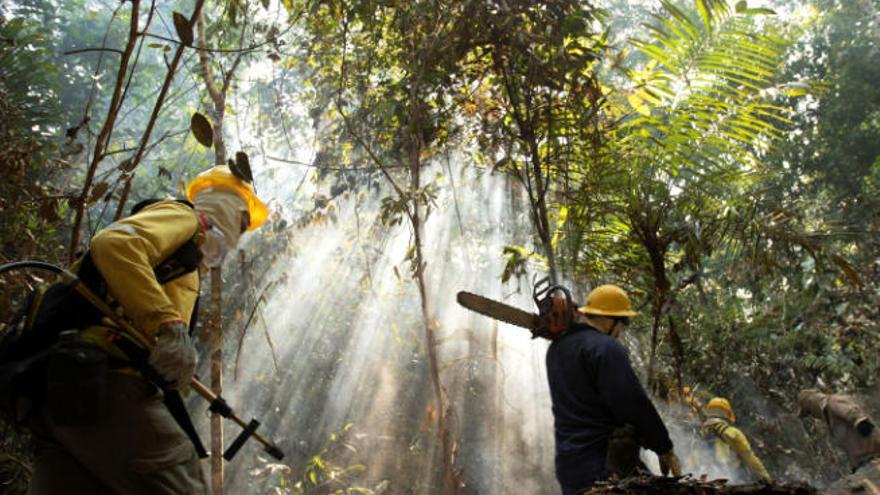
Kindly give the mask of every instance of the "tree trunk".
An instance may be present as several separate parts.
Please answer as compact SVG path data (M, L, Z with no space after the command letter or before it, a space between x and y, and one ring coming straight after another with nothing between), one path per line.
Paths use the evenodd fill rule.
M437 342L434 325L431 316L427 290L424 275L425 263L423 259L421 244L421 221L417 211L413 216L417 268L415 275L420 296L421 308L426 340L426 348L429 364L429 371L433 389L438 419L438 436L441 442L443 469L443 476L445 488L444 492L451 495L458 494L458 485L455 470L455 461L449 424L450 412L445 404L439 370L439 361L437 353Z
M207 48L205 19L204 12L200 12L197 23L197 31L199 50L199 65L201 74L206 86L212 105L209 109L209 115L212 121L213 137L213 144L215 151L215 165L226 165L226 150L223 135L223 121L225 114L225 102L226 98L225 83L223 92L217 88L210 65L211 61L209 53L205 49Z
M534 203L532 207L535 217L535 221L545 254L547 257L550 276L553 283L559 283L557 270L557 266L552 239L553 235L550 223L546 200L547 193L544 175L541 164L538 143L533 140L531 144L532 163L532 167L536 189L536 195L532 200Z
M215 165L224 165L227 161L226 149L223 134L223 123L225 114L226 96L233 75L242 58L243 52L239 52L229 70L222 75L222 85L218 88L212 73L210 56L207 49L205 18L204 12L200 10L196 22L197 40L200 71L213 106L209 111L213 125L213 144L215 151ZM217 325L212 340L214 344L211 359L212 390L219 396L222 391L222 352L223 342L220 286L221 284L220 267L212 269L212 297ZM223 462L223 431L222 418L215 413L211 416L212 457L212 489L214 495L222 495L224 479ZM240 46L244 41L245 28L242 27Z
M673 351L676 383L679 394L683 388L684 347L683 343L677 329L675 321L672 314L668 314L667 318L669 329L670 341Z
M419 291L423 323L426 339L426 352L428 357L430 374L438 416L438 435L441 443L443 470L444 492L450 495L458 494L458 484L455 466L455 456L449 422L450 412L445 404L443 389L440 377L437 342L425 277L426 262L424 258L422 237L423 231L422 204L417 194L411 201L412 207L410 217L413 229L416 267L414 273ZM408 130L410 135L409 154L410 190L414 195L422 186L420 181L422 138L421 128L424 124L421 102L414 87L410 91L410 108L411 122Z
M654 301L651 343L648 370L648 388L656 392L658 385L655 375L655 367L660 328L669 290L669 283L666 276L665 261L665 247L656 234L656 226L647 219L644 224L637 230L641 231L642 242L649 256L654 282Z
M658 295L655 287L655 300L652 315L652 322L651 345L649 357L647 374L648 384L648 390L656 392L657 385L654 372L655 368L656 353L658 345L659 335L659 329L662 316L663 305L662 296Z
M222 295L221 290L222 286L221 267L215 267L210 269L211 281L211 325L210 329L212 346L211 359L211 390L216 396L221 396L223 391L222 376L222 357L223 335ZM213 495L222 495L224 488L224 468L222 455L224 446L223 417L216 413L211 414L211 483Z

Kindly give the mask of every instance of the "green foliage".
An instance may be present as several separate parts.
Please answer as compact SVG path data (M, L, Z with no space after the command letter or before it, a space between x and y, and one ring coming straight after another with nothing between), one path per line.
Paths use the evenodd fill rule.
M4 261L33 256L55 259L61 217L67 206L62 200L64 195L55 182L70 163L59 157L55 145L64 121L57 100L60 73L47 49L47 35L38 22L24 18L13 18L7 21L0 20L0 95L0 200L0 212L3 216L0 233Z
M507 261L501 276L501 281L506 283L512 279L516 279L522 277L526 277L528 272L528 264L532 259L542 262L546 267L546 259L536 253L521 246L513 245L506 245L502 251L502 255L507 256Z
M812 215L822 217L831 222L840 222L855 230L864 230L871 220L869 212L877 211L877 195L869 193L873 167L880 153L877 107L880 103L880 93L875 82L879 76L880 44L876 32L865 19L872 15L868 3L818 1L815 6L815 16L804 26L801 38L786 69L791 75L828 81L828 89L820 98L809 102L797 116L797 131L782 150L779 175L782 194L796 193L808 195L814 203Z
M0 454L0 484L3 488L3 492L12 495L24 494L28 492L28 488L32 472L31 461L24 457L17 454L4 452ZM10 449L8 445L3 445L4 450Z
M774 104L770 97L780 88L774 87L787 43L778 37L760 33L756 25L755 14L748 10L730 11L725 2L698 2L700 18L696 19L667 1L663 3L667 17L657 17L656 24L647 27L654 36L650 41L633 41L636 47L650 57L651 62L630 74L635 86L626 99L637 113L621 130L625 158L650 152L650 160L662 166L674 177L685 166L701 173L760 168L760 155L768 150L770 141L781 137L780 125L788 122L785 116L792 110Z
M268 464L252 472L252 476L257 478L270 477L275 478L270 491L274 495L376 495L383 492L387 482L381 483L373 490L359 485L356 480L366 469L365 465L355 464L344 466L337 465L330 459L334 455L338 455L346 449L356 449L351 444L351 431L353 424L349 423L338 431L331 434L321 452L308 458L300 472L296 473L292 467L280 464Z
M487 65L470 69L481 74L477 80L480 86L478 91L467 90L464 102L478 119L480 132L476 140L485 162L494 163L493 170L505 170L520 180L528 195L535 232L552 275L559 269L555 254L559 228L565 223L553 223L548 206L555 199L552 184L556 182L566 183L591 173L591 166L610 126L601 116L605 101L596 73L605 45L605 34L596 28L603 17L603 11L575 2L560 0L547 2L513 2L503 11L487 16L484 22L489 28L486 44L476 53Z

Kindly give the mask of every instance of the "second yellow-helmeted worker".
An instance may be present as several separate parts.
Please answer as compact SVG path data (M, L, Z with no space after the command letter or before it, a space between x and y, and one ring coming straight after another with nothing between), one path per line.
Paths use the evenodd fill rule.
M741 430L733 425L736 420L736 416L728 400L721 397L717 397L710 400L703 409L707 417L700 430L702 436L712 441L715 457L718 462L743 473L748 477L759 478L767 482L771 481L771 477L759 458L755 455L747 438Z

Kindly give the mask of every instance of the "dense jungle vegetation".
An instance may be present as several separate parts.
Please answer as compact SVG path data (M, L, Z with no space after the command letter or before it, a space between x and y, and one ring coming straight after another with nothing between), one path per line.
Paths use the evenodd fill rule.
M464 414L466 387L453 384L437 309L445 297L431 278L444 266L427 240L442 194L452 194L461 229L455 243L480 243L480 230L466 230L469 205L458 201L469 177L498 177L522 210L508 212L511 224L521 215L529 227L487 255L504 268L491 273L510 292L529 291L534 273L551 274L581 297L596 284L615 282L632 293L641 316L629 331L630 352L658 406L686 428L687 414L675 414L686 386L702 400L715 395L730 397L754 447L776 478L825 485L848 471L821 423L796 418L794 401L799 389L817 386L856 394L880 418L880 94L880 5L871 0L77 0L6 0L0 11L0 263L34 258L67 265L86 245L91 235L146 197L181 196L185 183L213 163L224 164L240 150L249 154L258 191L272 209L270 220L224 265L222 317L226 322L225 372L254 355L235 355L259 304L302 273L285 272L281 262L317 249L353 249L367 259L382 254L381 229L361 238L361 225L405 229L408 246L392 271L367 273L351 300L359 300L384 278L415 290L405 330L393 329L399 346L411 352L419 390L398 428L421 448L398 455L431 457L435 468L413 473L408 460L384 461L380 480L370 476L377 461L357 446L358 419L338 425L320 440L302 440L283 464L263 464L240 476L268 477L257 492L296 493L481 493L465 432L469 423L495 419ZM26 433L4 424L0 462L3 489L25 489L30 461ZM320 225L356 225L358 231L338 247L304 243L305 232ZM8 320L22 291L40 280L24 275L0 279L0 308ZM331 359L314 365L306 397L324 397L335 367ZM303 429L323 412L307 399L298 405ZM304 355L274 355L258 358L283 368ZM529 456L526 449L503 462L514 465ZM552 481L552 462L541 476Z

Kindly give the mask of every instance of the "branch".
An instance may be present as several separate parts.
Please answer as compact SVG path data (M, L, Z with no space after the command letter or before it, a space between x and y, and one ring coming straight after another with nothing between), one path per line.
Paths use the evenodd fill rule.
M382 169L376 166L368 167L344 167L318 166L310 163L270 156L265 156L266 159L286 163L305 166L319 170L340 171L378 171ZM408 165L386 165L385 168L404 168Z
M277 373L279 369L278 365L276 348L269 332L265 319L262 312L260 312L260 318L266 339L272 355L274 368L276 373Z
M104 54L100 53L94 73L93 81L90 88L89 97L83 112L83 118L80 125L88 124L90 118L90 113L91 107L95 102L96 95L98 90L99 77L103 66ZM120 2L111 15L110 21L102 39L101 48L106 48L108 39L112 26L119 12L123 8L124 3ZM92 135L89 127L85 126L90 139Z
M272 281L262 289L244 325L241 329L239 337L238 349L237 349L234 368L234 378L237 379L240 359L245 334L258 310L260 304L266 300L266 294L278 281ZM275 348L267 329L266 332L266 336L273 354L273 358L277 372L277 361L275 357Z
M124 211L124 207L131 189L132 182L135 175L130 175L125 179L125 184L118 203L117 208L114 215L114 222L118 220L122 217Z
M207 50L199 50L198 55L199 55L200 69L209 94L213 102L217 102L220 98L220 94L217 87L210 69L210 61ZM206 47L206 29L205 25L204 12L200 12L197 18L197 49Z
M77 202L75 216L71 234L69 261L73 262L76 256L80 235L81 228L89 192L96 172L116 120L117 115L122 103L122 92L128 70L128 64L138 38L138 25L140 0L132 0L131 17L129 32L129 37L121 58L113 94L108 109L108 114L96 141L92 159L87 171L84 185Z
M161 137L157 140L147 146L147 151L150 151L162 142L171 137L174 137L190 133L190 129L185 129L180 131L174 132L167 132ZM104 155L105 157L128 152L135 151L139 148L122 148L117 150L106 152Z
M142 37L138 46L134 61L127 81L123 93L123 100L126 96L127 95L137 67L142 50L146 40ZM149 10L146 23L144 29L148 29L152 22L156 5L156 0L151 0L150 10ZM125 115L123 117L124 120Z
M240 63L243 57L245 52L241 51L237 55L231 67L223 76L223 85L221 90L223 95L226 95L227 91L232 79L232 77L237 67ZM239 49L241 49L243 45L246 31L247 22L247 18L245 15L245 20L242 26L239 44Z
M405 192L398 185L387 170L385 165L375 154L369 146L358 133L355 132L349 118L343 110L340 99L344 87L347 49L347 42L348 24L343 15L343 47L340 68L340 75L339 86L334 103L337 111L343 119L347 131L367 153L370 158L392 186L396 192L401 198L405 196Z
M73 55L82 53L97 52L109 52L116 53L120 55L124 55L123 50L112 48L83 48L85 49L80 49L63 52L64 55Z
M147 149L160 143L171 135L167 133L151 146L147 145L159 114L163 106L169 89L174 77L181 58L186 46L180 43L170 65L164 82L156 101L146 128L142 137L137 151L132 160L132 165L129 172L131 174L138 165L143 157ZM205 0L197 0L193 14L189 23L193 23L202 10Z
M242 47L235 49L208 48L204 46L189 46L192 48L200 52L213 53L249 53L268 45L273 41L269 40L247 47ZM163 36L145 32L140 34L146 37L157 39L179 45L183 45L181 41ZM279 33L277 36L281 36L289 32L295 24L291 24L287 29Z

